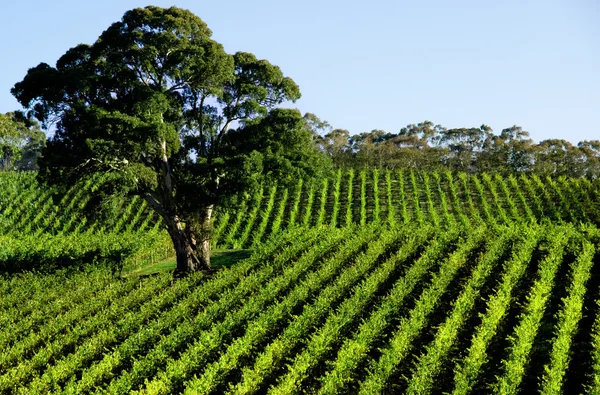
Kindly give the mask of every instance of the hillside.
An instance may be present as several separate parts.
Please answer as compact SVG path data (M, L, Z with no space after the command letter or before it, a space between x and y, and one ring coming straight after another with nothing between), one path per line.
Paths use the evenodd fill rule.
M1 194L0 279L0 348L0 393L152 393L259 393L290 394L303 391L322 394L407 392L500 393L548 393L600 391L600 252L600 194L595 180L501 176L375 170L338 172L332 179L301 181L289 188L269 184L242 200L239 206L218 210L214 224L215 246L224 249L241 249L252 256L212 273L198 273L173 283L169 271L145 277L115 277L115 269L138 268L171 255L170 241L157 218L140 199L133 199L111 206L112 216L86 208L90 194L103 181L100 176L59 196L35 183L35 173L0 173ZM76 265L83 270L55 269Z
M576 228L571 225L450 226L444 231L428 224L414 224L385 231L378 226L297 228L277 235L257 249L251 258L211 275L199 273L174 283L166 273L144 278L116 279L101 269L77 275L61 271L51 275L28 273L1 280L0 323L5 330L0 331L0 390L4 393L77 393L102 392L126 394L136 390L151 394L190 393L355 393L452 391L456 393L486 392L505 393L538 391L546 393L597 391L600 372L599 257L599 232L593 228Z
M516 222L535 223L543 222L600 224L600 183L583 178L543 178L525 175L504 177L497 175L476 175L382 170L375 169L367 171L340 171L331 179L306 181L301 179L293 187L265 186L241 201L238 206L219 209L215 215L214 236L216 246L247 248L267 239L271 234L295 225L314 226L324 224L341 227L351 224L377 223L391 225L412 223L431 223L437 226L457 222L464 225L469 222L499 225ZM90 199L90 194L102 181L102 176L75 186L62 196L52 198L53 190L37 184L34 172L24 173L0 173L0 186L3 192L0 196L0 234L60 234L90 232L118 233L136 231L158 230L160 226L160 218L149 209L144 200L134 197L111 207L110 215L94 217L84 210Z
M477 175L379 170L339 171L334 177L320 180L298 180L296 185L289 187L266 185L245 198L241 198L238 205L218 209L214 219L213 246L219 249L250 249L269 239L271 235L295 226L316 226L325 224L337 227L375 223L384 226L418 223L445 227L457 223L466 226L485 224L495 227L513 223L582 223L597 226L600 222L600 189L597 181L560 177L555 179L524 175L505 177L487 174ZM161 226L161 219L138 197L112 202L108 210L88 209L92 194L103 181L102 175L75 186L63 195L57 195L53 190L38 184L33 172L20 173L0 173L0 184L3 192L0 196L0 267L14 269L35 267L38 262L50 265L83 264L92 257L111 262L117 257L120 266L138 269L174 255L170 239Z

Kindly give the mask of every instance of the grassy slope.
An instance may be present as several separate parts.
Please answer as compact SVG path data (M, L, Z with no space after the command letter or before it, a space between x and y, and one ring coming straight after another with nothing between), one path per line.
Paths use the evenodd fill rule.
M218 249L211 252L211 265L215 268L228 267L251 256L252 250L248 249ZM125 267L122 273L122 277L145 276L154 274L160 272L174 270L176 266L176 259L172 257L167 259L161 260L149 265L134 269Z

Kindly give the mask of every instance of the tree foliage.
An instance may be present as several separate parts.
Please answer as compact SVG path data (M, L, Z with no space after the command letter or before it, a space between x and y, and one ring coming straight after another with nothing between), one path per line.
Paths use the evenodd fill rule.
M46 139L45 133L41 131L37 123L24 117L23 113L17 112L0 114L0 170L4 171L15 170L33 170L37 169L37 162Z

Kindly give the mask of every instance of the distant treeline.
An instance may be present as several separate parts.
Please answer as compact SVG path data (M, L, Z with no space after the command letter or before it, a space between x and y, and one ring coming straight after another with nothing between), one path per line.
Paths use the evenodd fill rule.
M575 144L563 139L547 139L535 144L528 133L518 126L509 127L496 134L487 124L476 128L446 128L428 121L403 127L398 133L389 133L378 129L355 135L344 129L335 129L312 113L305 113L304 118L305 127L313 133L315 142L323 153L330 158L335 168L379 168L427 171L447 171L473 173L498 173L504 175L519 173L535 174L541 176L559 176L596 178L600 176L600 140L586 140ZM0 114L0 170L38 170L37 162L45 142L45 136L36 122L26 118L19 112ZM313 165L319 168L327 162L318 162Z
M483 125L478 128L460 128L448 129L428 121L417 124L411 124L403 128L396 134L379 130L353 135L344 129L331 129L326 122L321 122L310 113L304 117L309 126L315 133L316 139L322 151L330 157L336 167L351 167L355 168L374 167L396 169L414 169L423 171L446 170L474 173L484 172L505 174L518 173L529 173L543 175L597 178L600 174L600 140L583 141L575 145L563 139L550 139L535 143L529 137L529 133L516 126L504 129L496 135L489 126Z

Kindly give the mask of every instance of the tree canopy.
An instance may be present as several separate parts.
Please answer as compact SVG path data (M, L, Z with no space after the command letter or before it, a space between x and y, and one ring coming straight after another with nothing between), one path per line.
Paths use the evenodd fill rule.
M4 171L15 170L37 170L37 162L46 139L46 135L41 130L36 122L28 119L20 112L10 112L12 113L0 114L0 170Z

